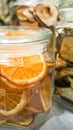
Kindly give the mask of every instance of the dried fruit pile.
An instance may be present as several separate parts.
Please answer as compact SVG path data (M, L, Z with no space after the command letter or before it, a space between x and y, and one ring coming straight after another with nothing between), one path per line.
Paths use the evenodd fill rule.
M64 28L60 30L62 31L62 33L58 35L57 39L56 48L56 66L55 77L55 81L57 93L61 95L63 97L73 102L73 29L71 28Z
M47 112L50 108L51 104L51 99L52 93L50 83L50 78L48 74L48 69L54 65L52 64L47 64L42 53L39 54L30 56L19 57L13 58L7 58L1 63L0 64L0 122L1 124L7 121L8 124L11 124L24 127L30 125L35 119L36 115L43 112Z
M47 4L49 5L43 4L39 4L41 5L27 6L25 5L16 7L12 16L12 24L15 25L19 25L27 27L27 26L34 27L47 27L52 26L57 23L57 22L59 19L59 12L58 8L53 5Z

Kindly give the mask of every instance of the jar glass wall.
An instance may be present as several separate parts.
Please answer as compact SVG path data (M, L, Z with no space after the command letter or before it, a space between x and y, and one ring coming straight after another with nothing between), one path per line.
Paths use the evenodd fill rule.
M53 84L54 64L54 50L52 37L52 33L49 29L45 29L39 28L41 29L35 29L19 27L1 27L0 30L0 121L2 125L1 124L2 129L3 127L11 129L16 128L16 126L27 129L25 130L30 130L36 127L45 120L49 115L49 111L51 107L52 103L53 88ZM4 127L4 124L8 124L6 125ZM12 124L13 125L15 126L13 128Z

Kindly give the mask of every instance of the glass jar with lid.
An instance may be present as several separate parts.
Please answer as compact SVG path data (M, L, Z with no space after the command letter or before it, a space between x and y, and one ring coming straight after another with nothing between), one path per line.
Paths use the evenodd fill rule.
M10 129L16 128L16 126L20 128L21 129L23 128L27 130L31 130L39 125L45 120L49 117L49 111L51 107L52 103L53 88L54 84L53 85L54 67L54 50L53 46L52 33L49 29L39 28L40 29L35 29L20 27L0 27L0 124L4 124L0 126L1 128ZM5 124L7 124L7 125L3 125ZM51 43L52 40L52 45Z
M57 33L56 46L56 70L55 74L56 74L55 78L56 88L56 92L57 96L59 93L60 97L56 98L57 101L63 105L65 105L65 107L73 111L73 16L72 14L73 8L63 8L62 10L61 8L60 15L60 19L61 19L59 23L57 24L56 29Z

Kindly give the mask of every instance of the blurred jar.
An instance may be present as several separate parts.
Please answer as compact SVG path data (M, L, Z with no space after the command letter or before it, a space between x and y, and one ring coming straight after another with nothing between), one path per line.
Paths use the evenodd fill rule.
M43 0L43 3L51 4L54 5L59 8L62 2L61 0Z
M41 4L52 4L57 6L58 8L60 6L62 2L59 0L48 0L50 1L46 0L36 0L38 1L34 0L27 0L29 1L25 0L25 3L24 0L20 1L22 0L18 0L17 3L22 4L22 3L25 4L29 5L30 3L30 5Z
M62 0L60 4L60 8L62 9L65 8L73 8L73 0Z
M55 34L57 34L56 43L56 64L55 79L56 89L56 93L60 95L62 97L61 100L59 100L60 98L57 99L58 102L63 103L61 104L66 106L64 107L70 108L68 109L73 110L73 102L72 104L73 100L73 18L72 11L73 13L73 8L63 8L62 10L61 8L60 15L60 22L57 24L56 29L57 33Z
M41 28L37 29L26 28L20 27L1 27L0 30L0 124L5 124L9 124L9 126L7 125L4 126L2 125L1 128L10 129L16 129L17 125L21 130L23 126L25 130L31 130L40 125L45 120L50 117L49 116L49 111L51 107L52 103L52 98L54 85L54 81L53 77L54 73L54 52L53 43L54 39L52 37L52 32L48 29ZM52 42L52 46L50 46L51 41ZM12 126L14 125L15 127Z

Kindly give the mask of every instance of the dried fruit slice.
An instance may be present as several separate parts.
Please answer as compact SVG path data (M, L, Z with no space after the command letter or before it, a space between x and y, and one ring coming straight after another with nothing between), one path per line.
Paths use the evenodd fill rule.
M72 77L68 77L68 79L71 85L70 85L73 90L73 78Z
M50 78L48 77L44 80L43 81L40 88L40 96L42 103L43 108L46 113L50 108L51 106L51 100L52 96L51 98L52 94L52 90L50 84Z
M35 20L33 16L33 12L29 9L31 8L27 6L19 6L19 8L17 8L15 13L16 13L17 18L21 21L26 21L35 22ZM32 9L33 9L33 8L32 7Z
M34 94L31 99L31 100L27 106L26 105L25 111L26 109L29 113L36 114L44 112L44 111L41 100L40 95L40 90L39 92L40 88L41 82L39 86L40 87L38 87L34 93Z
M4 116L0 114L0 124L2 124L6 123L7 119L8 120L13 116Z
M61 96L73 102L73 89L69 87L70 88L63 88L59 87L61 88L57 87L57 93Z
M61 58L59 56L59 52L56 56L56 69L63 68L67 67L67 62Z
M28 19L23 13L24 10L29 8L27 7L29 6L20 6L18 7L17 7L14 13L16 14L17 18L21 21L27 21Z
M7 120L0 120L0 124L4 124L6 121Z
M0 115L4 116L8 116L7 117L18 113L20 111L26 106L29 101L29 92L27 91L22 91L24 92L20 91L17 91L13 90L13 91L7 88L7 87L2 81L1 79L0 82Z
M34 120L34 117L32 116L27 116L29 115L25 116L24 113L25 112L22 112L13 118L7 121L7 124L9 124L21 127L26 127L32 124Z
M68 76L73 76L73 68L68 67L66 68L65 68L58 70L55 71L55 77L57 80Z
M39 82L33 83L34 84L24 85L18 85L11 82L4 78L5 77L0 76L2 82L7 85L7 89L9 87L11 89L16 89L16 91L19 90L29 89L33 88L37 88L39 86Z
M43 54L38 54L40 55L35 55L22 57L18 58L12 58L8 59L8 63L11 65L8 66L4 65L6 66L0 65L0 75L1 75L11 82L16 84L19 85L28 85L32 83L36 83L38 81L42 80L46 75L48 71L48 68L45 60ZM19 63L19 67L18 65Z
M60 56L64 59L69 62L72 62L73 64L73 36L72 36L68 35L70 36L65 36L63 39L61 46L60 52Z
M46 5L40 4L42 5L39 5L35 7L34 16L37 20L40 20L40 22L44 25L48 27L51 26L53 26L58 20L58 10L55 6L51 5ZM38 21L38 22L39 22L39 21Z

